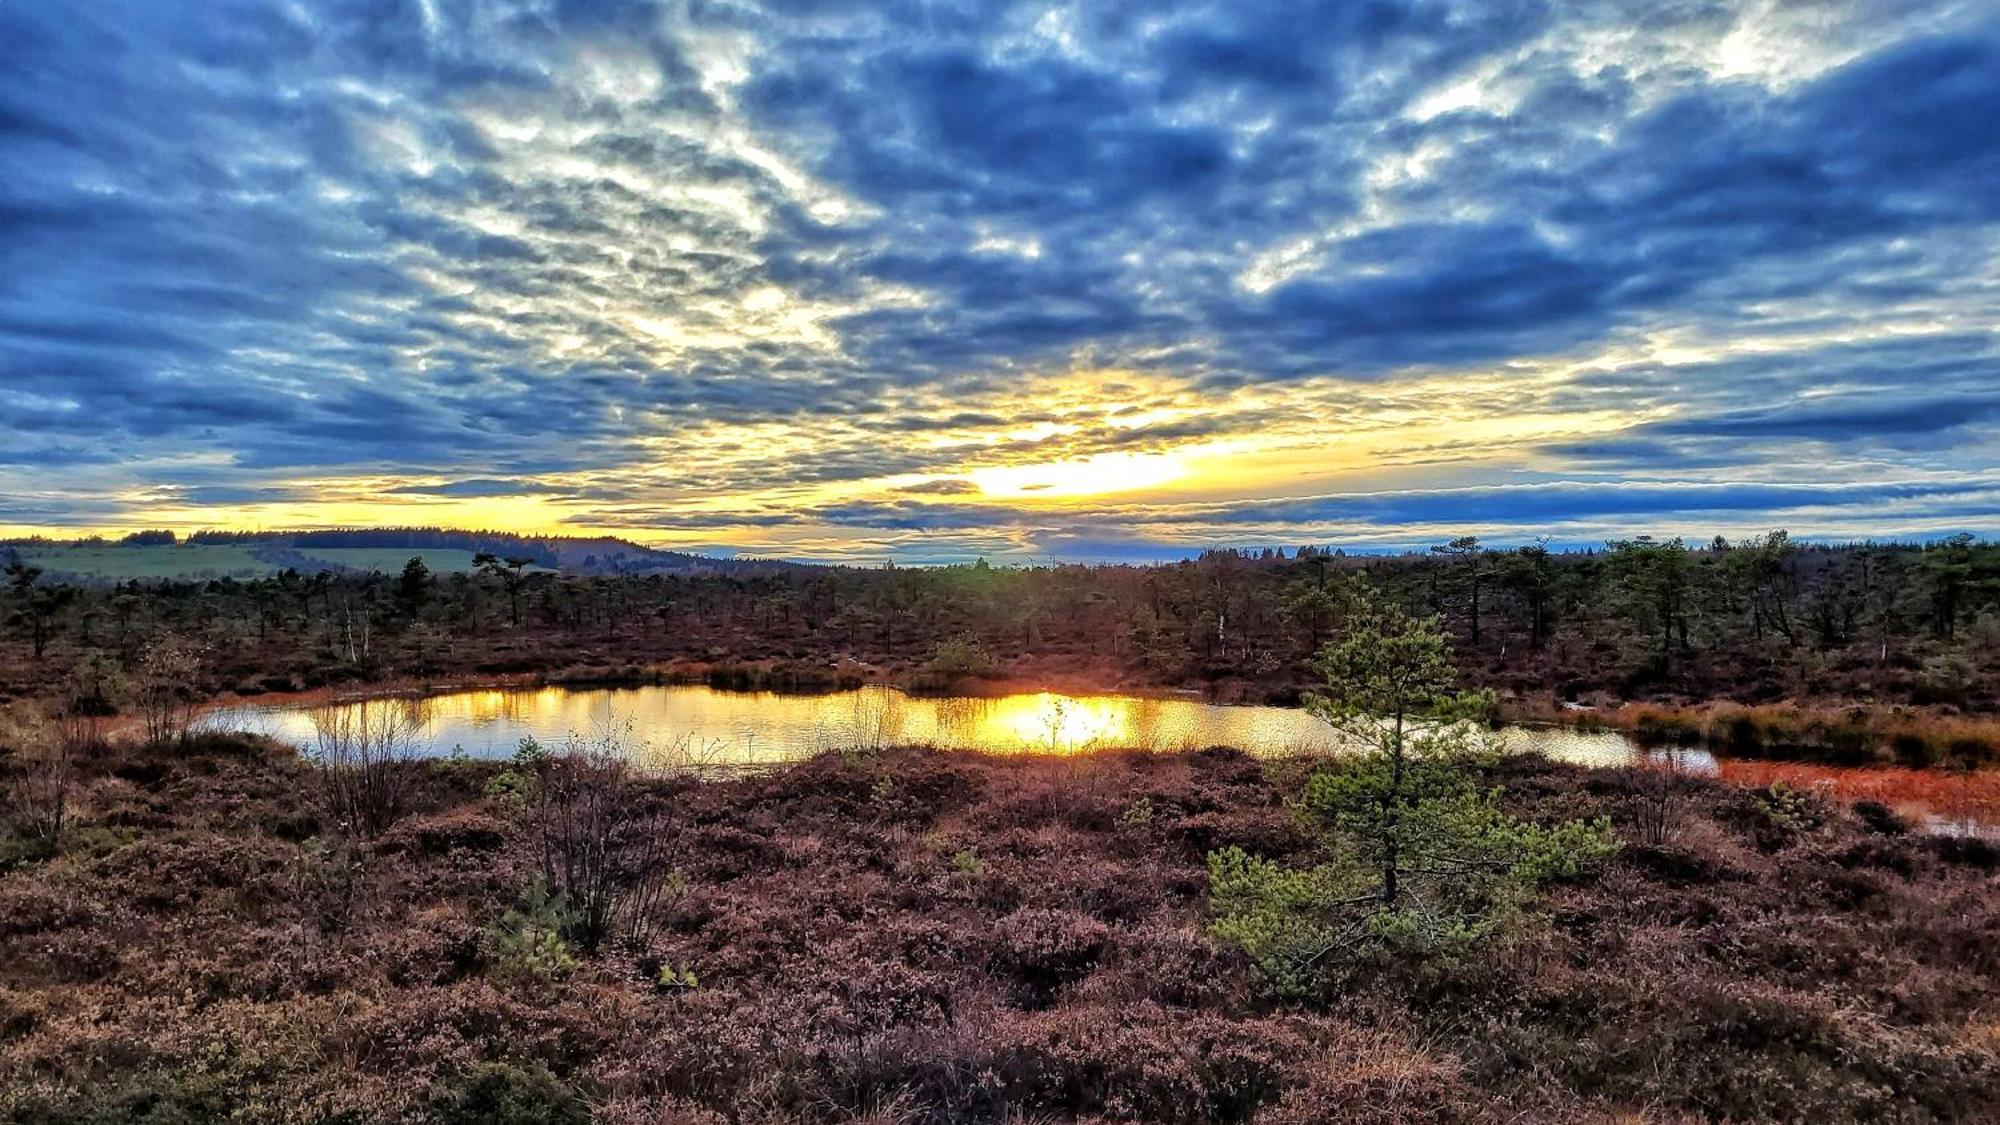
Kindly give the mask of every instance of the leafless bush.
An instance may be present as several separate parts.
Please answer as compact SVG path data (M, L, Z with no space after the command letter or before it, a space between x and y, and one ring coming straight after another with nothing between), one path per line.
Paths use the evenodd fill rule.
M203 662L200 648L168 637L148 647L141 657L135 690L147 744L157 748L183 743L190 731L201 698L199 683Z
M850 745L844 749L872 751L885 749L900 740L908 715L901 693L892 688L873 686L859 689L851 697L852 719Z
M73 741L62 723L50 721L44 714L31 711L0 717L0 743L14 746L18 765L10 787L9 813L17 832L28 839L41 854L54 855L59 849L77 779L77 762L82 744Z
M309 950L315 941L329 942L345 932L351 923L364 886L363 856L353 842L310 840L303 846L292 870L293 893L302 914L301 943Z
M565 909L565 937L590 954L615 937L642 942L649 934L658 909L675 885L664 865L664 832L629 773L630 723L602 731L590 739L573 734L564 746L540 761L531 814L546 884L561 895Z
M308 753L318 770L330 813L340 830L371 838L385 831L403 813L413 775L408 767L416 755L417 738L426 720L423 703L412 700L374 700L322 707L313 713L315 740Z
M73 706L66 706L57 716L54 723L57 740L67 747L73 756L81 756L104 744L106 740L107 717L80 710Z
M665 774L707 778L738 772L740 767L731 761L731 745L724 739L701 739L690 733L647 746L645 761L649 769Z
M1650 754L1638 761L1632 797L1633 816L1639 840L1643 845L1662 847L1672 838L1681 818L1687 794L1685 751L1667 749Z

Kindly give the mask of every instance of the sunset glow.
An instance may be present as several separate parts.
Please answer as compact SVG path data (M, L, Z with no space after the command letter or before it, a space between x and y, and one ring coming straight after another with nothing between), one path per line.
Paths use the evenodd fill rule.
M142 5L0 9L0 232L0 534L417 525L596 535L721 552L860 561L1176 558L1217 543L1420 545L1448 532L1586 544L1638 530L1694 536L1809 525L1821 537L1988 530L2000 505L1994 109L2000 102L2000 33L1980 5L1687 8L1456 5L1370 17L1235 5L1174 5L1139 19L1084 5L980 5L910 20L862 8L424 4L396 19L321 0L188 14Z

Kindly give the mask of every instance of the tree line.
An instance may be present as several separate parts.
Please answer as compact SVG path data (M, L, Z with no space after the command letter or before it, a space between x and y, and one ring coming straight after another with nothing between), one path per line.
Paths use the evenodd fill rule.
M14 558L4 573L8 692L26 695L92 660L132 668L148 648L168 640L206 651L209 675L228 687L258 677L305 686L329 680L681 659L826 668L841 660L896 673L938 663L1003 672L1098 671L1126 683L1235 686L1245 694L1279 698L1313 684L1312 659L1350 623L1363 584L1408 613L1440 619L1471 685L1527 694L1771 698L1807 695L1990 707L2000 635L2000 545L1962 534L1926 543L1805 544L1779 532L1700 544L1638 536L1580 552L1538 543L1498 550L1467 536L1404 555L1363 555L1323 549L1212 552L1166 565L949 566L928 568L797 567L743 574L570 575L543 570L532 553L481 553L471 573L434 574L416 557L397 574L286 571L257 580L137 581L98 587L63 586Z

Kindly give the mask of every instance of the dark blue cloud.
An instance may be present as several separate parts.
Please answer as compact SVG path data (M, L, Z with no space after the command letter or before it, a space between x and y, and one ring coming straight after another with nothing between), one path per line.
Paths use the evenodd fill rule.
M398 494L466 498L485 498L511 496L547 491L530 481L488 478L473 478L428 485L409 485L390 490Z
M1430 543L1450 533L1475 532L1495 542L1522 541L1534 533L1553 532L1564 543L1589 544L1635 527L1703 537L1719 529L1758 529L1787 523L1848 534L1852 528L1876 526L1902 533L1919 526L1980 526L2000 501L2000 481L1970 479L1844 484L1660 484L1556 479L1500 486L1342 494L1249 503L1141 507L1109 504L1092 511L1028 510L986 501L914 499L837 504L780 512L704 512L628 509L619 517L635 527L712 532L732 528L777 528L824 523L926 537L949 537L1005 531L1020 550L1113 561L1167 557L1202 546L1323 541L1394 547Z
M1921 397L1907 400L1811 402L1731 412L1646 427L1646 432L1673 435L1755 438L1803 438L1827 441L1848 441L1858 432L1891 439L1914 435L1930 438L1949 430L1985 422L2000 416L2000 394Z

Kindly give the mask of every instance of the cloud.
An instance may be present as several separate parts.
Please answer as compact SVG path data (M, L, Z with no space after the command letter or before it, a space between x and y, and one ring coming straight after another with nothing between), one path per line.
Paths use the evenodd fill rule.
M972 482L960 479L938 479L898 487L896 491L904 493L927 495L959 495L974 494L980 491L977 485Z
M433 484L413 484L390 489L393 494L466 498L486 498L521 495L551 491L530 481L487 478L450 481Z
M144 523L165 503L185 523L366 518L367 500L426 502L464 522L495 501L537 497L558 520L673 532L718 525L710 509L815 550L821 525L859 542L1089 550L1176 520L1176 537L1428 527L1441 522L1717 519L1804 512L1863 526L1867 512L1827 497L1857 482L1880 491L1881 526L1986 520L2000 457L1992 387L2000 252L2000 25L1977 5L1908 6L1837 0L1810 17L1788 7L1376 0L1309 10L1257 0L1084 9L975 4L750 3L723 6L232 0L0 9L0 450L9 525ZM975 500L965 473L1120 452L1186 456L1216 473L1094 514ZM1434 473L1531 482L1538 492L1483 496L1418 487ZM1360 464L1376 475L1368 500L1333 485Z

